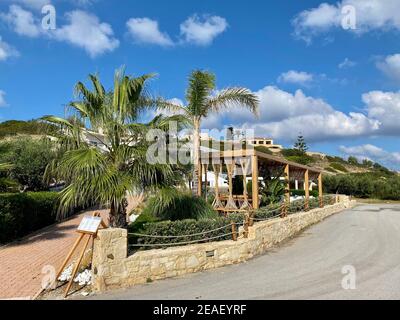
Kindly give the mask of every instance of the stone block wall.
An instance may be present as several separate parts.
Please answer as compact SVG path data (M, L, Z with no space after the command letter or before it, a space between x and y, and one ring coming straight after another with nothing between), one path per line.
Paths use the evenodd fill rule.
M232 240L145 251L140 251L128 257L128 250L127 231L123 229L112 229L100 230L94 244L92 268L93 274L93 290L99 292L111 289L131 286L157 280L168 278L243 262L263 253L270 248L286 239L294 236L309 226L314 224L333 214L355 205L355 202L349 200L348 197L340 196L340 203L292 215L282 219L278 218L270 221L255 223L249 230L248 238L239 237L238 241Z

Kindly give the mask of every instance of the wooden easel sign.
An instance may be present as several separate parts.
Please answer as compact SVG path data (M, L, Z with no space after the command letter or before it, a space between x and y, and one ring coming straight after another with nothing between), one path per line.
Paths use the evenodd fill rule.
M59 278L65 267L80 243L85 236L88 236L84 244L83 248L75 265L72 273L71 278L66 289L64 297L68 297L67 296L80 265L87 247L92 238L93 241L100 227L107 228L106 224L104 222L101 217L99 212L95 212L92 216L84 216L81 221L78 227L77 232L80 234L64 261L62 265L57 274L56 281Z
M77 230L78 233L90 234L92 235L96 234L102 222L102 218L97 216L84 216Z

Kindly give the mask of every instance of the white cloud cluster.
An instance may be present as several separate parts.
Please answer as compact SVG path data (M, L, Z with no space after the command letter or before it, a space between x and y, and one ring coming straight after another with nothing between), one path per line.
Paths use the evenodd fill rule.
M370 91L372 92L365 93L362 97L366 109L369 117L377 120L381 123L380 127L379 134L384 135L393 135L395 136L400 135L400 92L392 92L374 91Z
M196 15L194 15L181 24L180 29L182 35L186 42L204 46L211 44L214 39L220 34L226 30L228 26L226 19L218 16L205 16L202 18Z
M132 18L127 21L126 26L127 24L128 31L134 40L140 43L145 43L158 45L163 46L171 46L174 44L169 35L160 31L158 21L147 18Z
M158 21L146 17L142 18L132 18L128 20L127 25L128 31L130 35L136 42L141 43L164 46L172 46L178 43L188 43L203 46L210 45L216 37L222 33L227 29L228 25L227 21L223 18L218 16L207 16L199 17L198 14L190 17L180 25L180 39L175 43L167 33L160 30Z
M356 66L356 62L353 61L346 57L342 62L338 65L339 69L344 69L351 68L355 66Z
M44 6L48 4L51 4L51 0L7 0L14 3L21 4L34 9L40 9Z
M377 62L377 67L387 76L395 81L400 83L400 54L393 54L395 55L390 55L384 58L384 59Z
M278 82L289 83L293 84L306 85L312 82L314 78L312 74L305 72L301 72L293 70L289 71L281 74L278 79Z
M362 160L366 159L371 160L375 162L382 163L386 165L398 167L400 164L400 152L389 152L383 149L371 144L364 144L366 145L354 146L350 147L342 146L339 148L341 152L349 156L353 156L362 161Z
M11 57L15 57L19 56L19 52L13 47L4 41L3 42L1 35L0 37L0 61L4 61L10 58Z
M80 10L76 10L66 14L66 17L69 23L59 28L58 28L52 32L52 36L57 40L67 42L84 49L92 58L107 52L111 52L119 46L119 40L114 37L113 29L109 24L101 22L97 16Z
M302 90L298 90L293 94L272 86L268 86L255 93L259 96L260 102L260 116L257 120L250 112L240 108L233 108L227 111L222 115L213 114L204 122L204 127L211 128L220 126L228 121L234 125L242 126L246 128L254 129L257 135L263 135L286 141L295 139L300 131L311 142L328 140L332 139L364 136L375 134L379 129L380 124L378 120L372 119L361 113L352 112L348 114L336 110L329 104L323 100L305 95Z
M7 104L5 98L6 93L2 90L0 90L0 107L4 107L8 105Z
M40 28L40 24L31 12L22 8L18 5L11 5L8 13L0 13L0 18L4 21L9 24L13 31L20 35L31 37L38 37L43 30Z
M4 13L0 14L0 19L8 23L15 33L20 35L34 38L39 37L43 37L69 43L85 50L92 58L107 52L111 52L119 46L119 40L115 38L111 25L100 21L97 16L81 10L77 10L66 13L66 17L67 23L54 30L44 30L41 26L41 22L34 16L32 12L28 11L17 5L11 5L8 13Z
M347 6L351 6L355 9L356 25L355 33L361 34L373 30L400 30L400 16L398 13L400 10L400 2L397 0L342 0L336 4L322 3L318 7L300 12L293 20L293 24L295 29L294 33L298 37L310 43L312 37L325 32L342 27L342 22L345 15L341 10Z

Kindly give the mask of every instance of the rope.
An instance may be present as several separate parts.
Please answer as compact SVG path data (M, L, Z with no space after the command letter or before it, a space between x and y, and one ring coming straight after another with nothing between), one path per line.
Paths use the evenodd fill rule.
M134 235L139 237L158 238L170 239L175 238L181 238L197 236L206 234L210 233L227 228L227 227L231 227L232 224L231 224L218 228L212 230L206 231L199 233L187 235L171 236L166 236L150 235L135 233L128 233L128 235ZM244 223L233 223L233 224L237 225L241 225Z
M191 241L174 243L160 244L134 244L128 246L130 247L144 247L163 246L174 246L181 245L192 244L200 242L212 240L228 236L232 236L233 232L214 237L207 238L203 239L195 240Z

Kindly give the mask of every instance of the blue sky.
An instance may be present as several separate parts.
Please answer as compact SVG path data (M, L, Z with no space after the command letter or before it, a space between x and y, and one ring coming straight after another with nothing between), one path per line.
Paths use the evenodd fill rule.
M244 110L235 110L212 116L203 123L206 129L230 124L255 129L257 135L272 136L277 142L289 146L301 131L314 150L345 156L350 155L370 158L400 170L400 152L399 148L400 124L400 0L288 1L249 1L245 2L222 0L185 1L69 0L2 0L0 4L0 121L12 119L32 119L47 114L63 115L65 105L73 99L73 87L76 82L86 80L88 74L98 72L107 86L111 86L113 71L124 64L128 74L158 73L158 78L150 84L153 91L166 97L183 100L187 77L191 70L201 68L216 72L218 88L237 85L244 86L259 94L261 101L261 116L256 120ZM42 26L42 6L52 3L56 11L56 30L45 30Z

